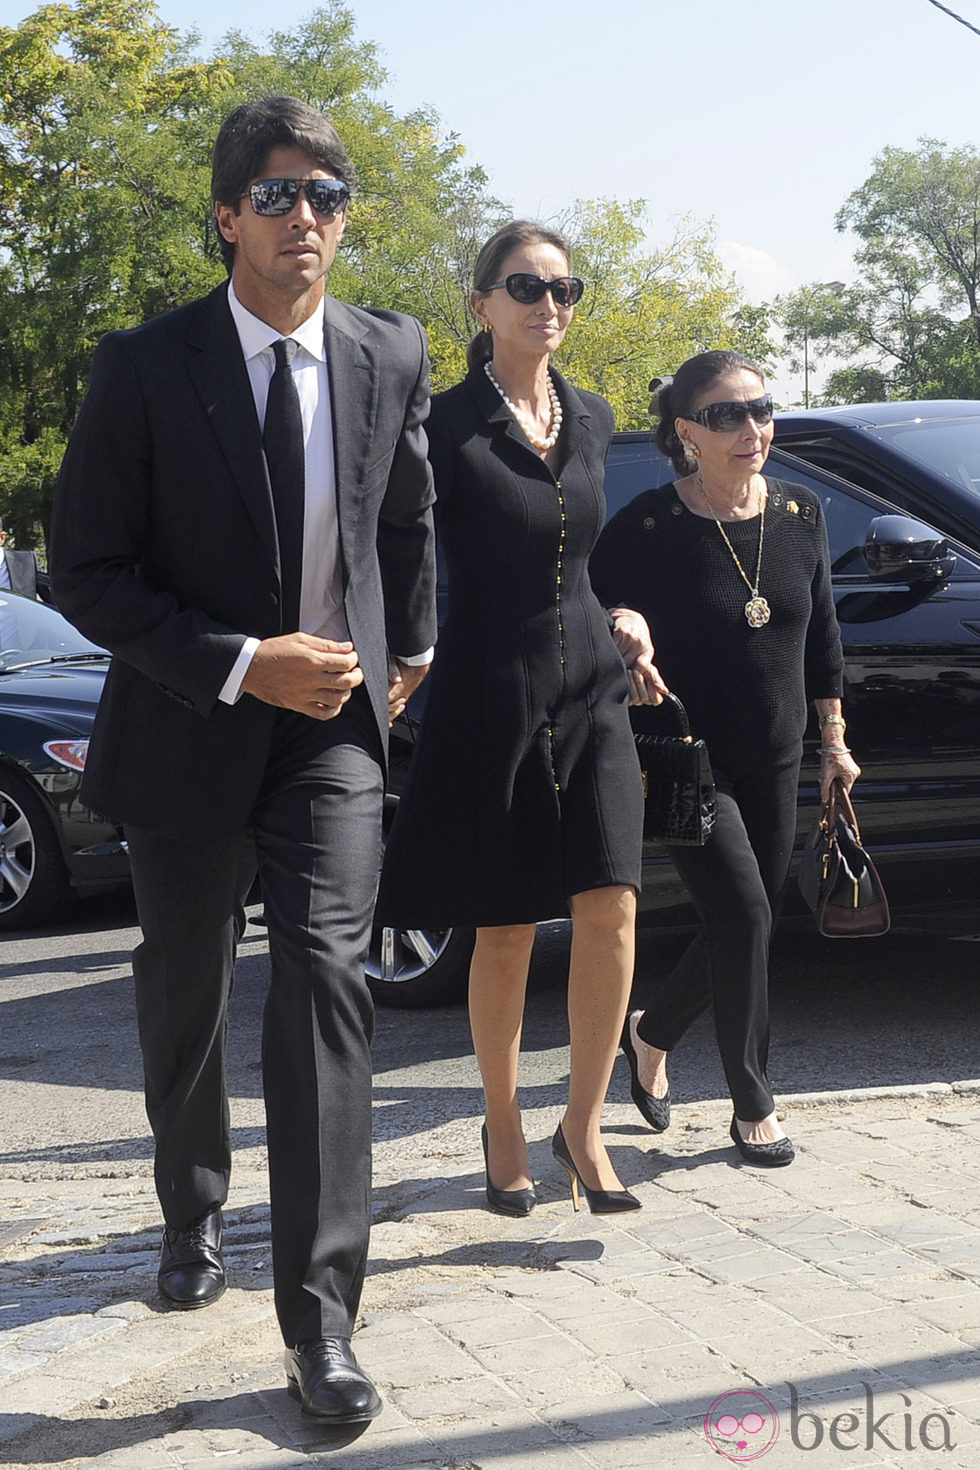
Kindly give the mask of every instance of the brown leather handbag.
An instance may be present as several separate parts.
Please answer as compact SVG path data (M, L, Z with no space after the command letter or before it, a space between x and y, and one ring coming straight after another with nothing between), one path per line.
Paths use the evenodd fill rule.
M826 937L868 937L886 933L890 925L889 907L880 876L862 843L858 823L848 794L838 780L832 782L830 798L805 840L799 870L799 886L804 899L814 914L819 932Z

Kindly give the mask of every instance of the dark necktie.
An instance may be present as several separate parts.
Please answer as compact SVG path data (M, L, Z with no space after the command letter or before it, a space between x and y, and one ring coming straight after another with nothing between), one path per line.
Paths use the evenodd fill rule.
M282 626L284 632L298 631L299 619L304 527L305 463L302 419L298 395L292 371L292 361L298 345L294 339L281 338L273 344L276 367L270 382L263 433L263 444L273 496L278 536L282 589Z

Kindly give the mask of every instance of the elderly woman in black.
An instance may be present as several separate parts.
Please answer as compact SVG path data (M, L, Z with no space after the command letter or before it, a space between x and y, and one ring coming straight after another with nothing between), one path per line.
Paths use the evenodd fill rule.
M603 473L613 414L604 399L573 388L549 363L565 335L584 286L571 272L570 246L560 234L530 221L507 224L485 244L476 260L471 305L482 329L471 345L466 379L434 399L428 429L437 496L436 517L450 589L418 745L386 853L377 913L386 925L477 928L469 985L470 1023L485 1093L486 1202L497 1212L526 1216L536 1201L516 1094L525 990L536 921L571 913L572 932L568 996L571 1054L568 1102L551 1147L571 1178L575 1208L580 1183L593 1213L628 1210L640 1203L620 1183L600 1134L601 1112L625 1016L632 974L635 896L640 876L642 810L639 773L627 712L628 700L657 698L644 625L622 608L609 617L591 592L586 563L604 520ZM616 641L629 646L633 692Z
M832 597L825 527L819 500L803 487L763 477L772 432L772 404L758 368L736 352L713 351L696 355L659 386L657 444L675 466L677 481L638 496L607 525L591 561L591 574L599 599L632 606L648 619L660 676L686 705L693 733L706 739L716 779L718 810L714 828L704 848L671 846L670 852L698 911L703 926L671 974L657 986L648 1010L631 1014L621 1042L631 1069L633 1100L650 1126L660 1132L670 1123L666 1059L696 1017L713 1004L717 1039L734 1106L730 1137L748 1162L763 1165L788 1165L795 1153L778 1120L766 1071L769 1039L768 956L773 914L788 873L795 832L797 787L808 695L815 701L821 732L821 788L825 796L834 777L848 789L860 772L846 746L841 704L842 654Z

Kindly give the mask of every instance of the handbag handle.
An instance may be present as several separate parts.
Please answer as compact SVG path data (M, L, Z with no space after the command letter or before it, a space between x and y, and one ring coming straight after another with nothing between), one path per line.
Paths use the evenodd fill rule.
M824 808L824 818L829 829L833 830L838 807L851 828L858 843L862 842L858 821L848 793L838 777L831 782L830 797Z
M673 714L680 734L680 738L686 742L691 742L692 738L686 709L679 697L673 693L668 691L663 694L663 700L670 708Z

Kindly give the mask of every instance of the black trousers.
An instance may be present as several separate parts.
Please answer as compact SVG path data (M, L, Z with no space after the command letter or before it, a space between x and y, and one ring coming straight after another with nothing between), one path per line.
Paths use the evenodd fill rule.
M143 939L133 961L147 1112L155 1140L155 1181L166 1224L180 1229L227 1197L231 1158L225 1071L227 1020L236 949L244 925L243 902L258 866L268 926L270 978L263 1019L262 1060L266 1111L276 1309L287 1345L321 1336L350 1335L365 1273L370 1218L371 1080L370 1047L373 1010L363 970L379 868L383 779L380 744L366 698L358 690L338 717L324 723L282 710L250 828L232 840L209 841L205 834L179 842L139 828L126 828Z
M768 977L769 948L774 918L787 877L794 843L800 758L798 754L764 771L733 776L716 768L717 818L709 840L702 848L672 846L668 849L702 921L702 928L667 978L659 983L638 1027L639 1038L658 1049L672 1051L694 1021L712 1004L719 1050L737 1117L745 1122L757 1122L773 1111L773 1097L767 1077L769 1038Z

